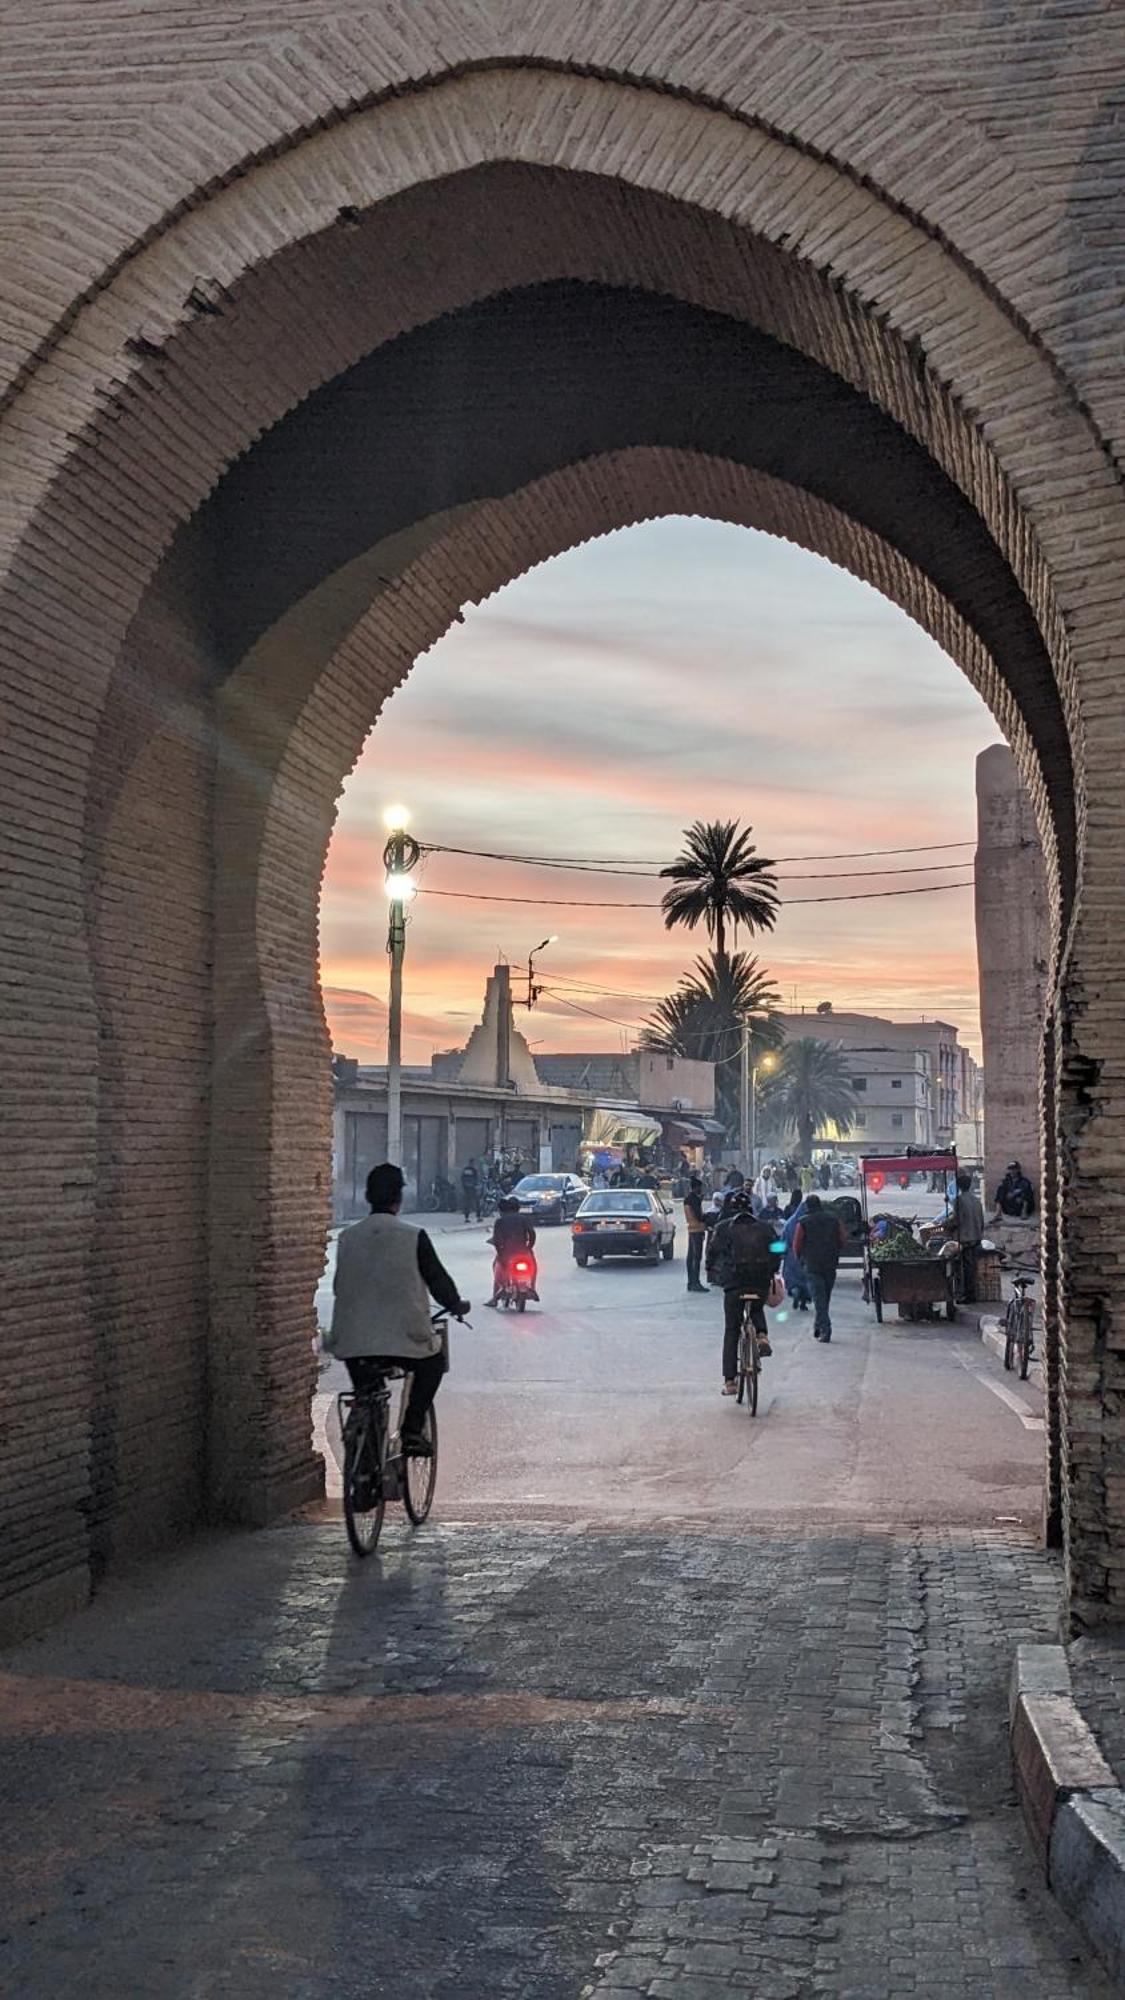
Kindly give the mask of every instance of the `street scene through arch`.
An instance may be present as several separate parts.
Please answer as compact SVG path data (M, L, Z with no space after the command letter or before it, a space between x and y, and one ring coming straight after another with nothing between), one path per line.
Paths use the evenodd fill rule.
M591 542L517 580L453 626L393 698L344 788L321 895L321 967L336 1059L333 1222L366 1214L365 1177L387 1153L387 961L380 861L387 801L407 795L423 855L408 912L403 1099L407 1211L434 1236L475 1309L473 1335L458 1336L454 1394L443 1403L445 1504L479 1513L522 1502L547 1515L667 1511L669 1463L684 1463L688 1411L698 1465L721 1440L723 1506L750 1517L807 1504L819 1516L1021 1520L1039 1532L1044 1464L1042 1402L1018 1415L991 1401L972 1348L956 1344L952 1373L894 1386L903 1436L878 1442L902 1483L876 1491L819 1406L827 1386L771 1375L762 1410L776 1410L769 1439L713 1426L723 1324L718 1294L684 1326L681 1158L705 1172L707 1196L740 1161L738 1018L714 1027L695 1052L721 1058L717 1067L662 1058L641 1085L635 1052L666 994L722 963L707 929L665 929L659 876L693 819L750 819L759 852L780 855L778 923L728 939L787 1038L837 1048L850 1119L821 1127L816 1163L836 1168L830 1198L858 1204L861 1156L955 1145L971 1172L984 1163L973 892L976 756L997 732L984 706L932 641L876 592L789 543L719 523L671 518ZM676 1260L645 1293L573 1282L569 1205L540 1213L541 1294L515 1342L479 1309L492 1290L491 1195L482 1227L461 1220L462 1173L593 1171L608 1123L649 1141L635 1156L660 1168L677 1210ZM753 1107L761 1135L754 1170L775 1158L799 1172L797 1133L778 1124L769 1083L777 1052L767 1052ZM510 1082L501 1085L482 1057L497 1031L480 998L494 959L508 960ZM908 1188L871 1191L871 1207L935 1222L945 1209L945 1178L919 1172ZM341 1490L331 1398L347 1379L338 1363L317 1385L317 1437L329 1422L328 1489ZM800 1290L782 1307L778 1347L814 1350ZM861 1432L856 1379L827 1391L846 1430ZM1014 1484L1001 1492L980 1453L990 1428ZM713 1479L677 1483L678 1505L714 1506ZM837 1293L875 1326L853 1261ZM1035 1036L1025 1119L1036 1132ZM1000 1306L966 1312L970 1338ZM332 1295L326 1281L317 1302L327 1329ZM805 1455L816 1430L825 1464Z

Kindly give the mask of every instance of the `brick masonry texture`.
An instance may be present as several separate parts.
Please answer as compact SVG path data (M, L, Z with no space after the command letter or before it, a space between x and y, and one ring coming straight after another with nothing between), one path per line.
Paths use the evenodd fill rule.
M315 979L316 892L336 795L384 696L466 602L582 536L676 507L762 524L871 577L941 639L990 702L1014 748L1044 840L1052 914L1051 1014L1045 1043L1043 1183L1062 1247L1050 1495L1065 1528L1069 1606L1080 1622L1125 1614L1125 1335L1112 1308L1125 1268L1121 655L1125 526L1119 480L1122 130L1111 109L1125 64L1120 9L886 4L692 4L340 7L10 4L0 99L1 350L8 390L0 421L0 621L6 1236L12 1369L0 1490L0 1585L15 1625L74 1598L118 1553L218 1516L265 1519L315 1489L307 1419L313 1286L327 1201L326 1039ZM681 314L644 355L654 374L725 318L839 384L818 460L757 462L765 447L721 434L621 435L613 424L537 464L532 398L487 491L411 488L411 466L454 458L468 410L401 395L413 435L372 409L387 497L364 549L324 535L309 433L345 370L387 370L437 323L546 286L588 287L590 370L607 340L606 292L654 295ZM917 476L893 524L881 451L863 457L846 492L828 484L844 457L845 390L916 453ZM287 593L262 593L271 571L243 495L273 466L295 526Z
M647 1532L429 1526L418 1536L389 1523L377 1563L349 1564L340 1525L236 1537L109 1586L102 1601L60 1633L10 1652L0 1673L0 1839L6 1887L0 1981L13 1994L81 1988L92 1995L291 1994L322 2000L387 1990L413 2000L496 1994L706 2000L753 1992L760 2000L1051 1999L1108 1992L1091 1955L1044 1888L1015 1803L1003 1708L1013 1640L1050 1637L1056 1623L1060 1567L1023 1538L995 1532L729 1537L661 1521Z

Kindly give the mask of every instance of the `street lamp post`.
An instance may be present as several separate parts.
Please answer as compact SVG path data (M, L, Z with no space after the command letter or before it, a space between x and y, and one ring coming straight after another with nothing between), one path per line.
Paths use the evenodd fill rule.
M405 906L416 893L416 885L410 872L418 862L421 851L418 843L406 832L409 816L404 806L392 806L385 811L384 820L389 836L384 849L385 880L384 885L390 904L387 948L390 962L388 1029L387 1157L393 1164L401 1164L402 1146L401 1071L402 992L406 928Z
M548 946L558 941L558 934L552 934L539 943L529 954L527 975L528 981L527 1007L530 1012L538 996L539 990L534 983L533 961L535 957Z
M769 1051L764 1052L759 1063L751 1065L750 1056L751 1025L754 1017L746 1014L743 1018L743 1032L741 1048L741 1104L740 1108L741 1170L745 1177L752 1179L756 1176L757 1131L757 1083L759 1070L771 1071L776 1063L776 1057Z

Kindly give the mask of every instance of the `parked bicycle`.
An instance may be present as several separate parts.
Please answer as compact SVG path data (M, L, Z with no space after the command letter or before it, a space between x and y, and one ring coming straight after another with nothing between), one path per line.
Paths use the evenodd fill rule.
M742 1295L743 1310L737 1357L738 1375L737 1403L746 1402L749 1415L757 1416L759 1376L761 1371L761 1357L759 1345L760 1329L758 1322L763 1313L763 1301L759 1295L747 1293Z
M1015 1294L1008 1304L1005 1316L1005 1334L1004 1365L1006 1370L1012 1370L1018 1360L1020 1379L1027 1379L1030 1363L1035 1351L1034 1342L1034 1301L1026 1295L1034 1283L1036 1274L1034 1269L1015 1269L1012 1279Z
M413 1455L403 1451L401 1433L409 1385L408 1373L395 1365L375 1373L369 1387L339 1394L338 1409L343 1445L343 1503L347 1537L356 1555L364 1558L377 1547L387 1501L401 1501L412 1524L421 1525L430 1513L436 1484L438 1453L437 1417L432 1405L425 1415L422 1434L430 1447L429 1455ZM448 1366L448 1315L440 1311L432 1315L432 1323L442 1336L442 1350ZM392 1382L402 1382L396 1429L391 1429Z

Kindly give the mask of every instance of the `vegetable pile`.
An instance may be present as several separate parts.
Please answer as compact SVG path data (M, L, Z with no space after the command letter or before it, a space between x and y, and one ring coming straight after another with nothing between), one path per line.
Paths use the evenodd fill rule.
M912 1261L925 1260L928 1254L910 1230L900 1222L892 1221L887 1233L882 1239L873 1242L871 1250L872 1260L877 1263L895 1261Z

